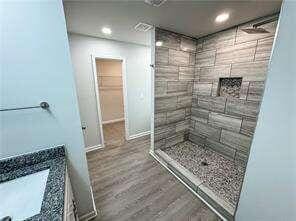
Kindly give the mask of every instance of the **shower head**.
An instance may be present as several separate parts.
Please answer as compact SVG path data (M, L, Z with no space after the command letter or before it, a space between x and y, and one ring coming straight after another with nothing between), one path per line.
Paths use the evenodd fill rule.
M243 31L249 34L261 34L268 33L270 32L263 28L260 28L260 26L276 21L278 18L277 14L276 16L271 17L270 19L264 20L260 22L256 23L251 27L250 28L246 28L240 29Z
M268 31L263 28L251 27L253 28L248 28L240 29L243 31L249 34L258 34L269 33L269 31Z

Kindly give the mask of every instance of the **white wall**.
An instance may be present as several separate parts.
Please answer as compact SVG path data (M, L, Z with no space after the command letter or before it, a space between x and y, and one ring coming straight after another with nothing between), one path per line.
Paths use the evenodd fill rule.
M296 42L296 2L286 1L283 4L280 16L277 34L275 41L267 78L266 86L260 113L247 167L246 173L236 215L236 221L287 221L296 220L296 114Z
M74 34L70 34L69 36L72 61L74 68L77 87L79 104L82 124L88 127L85 132L85 142L87 147L95 146L101 143L99 133L98 115L96 105L95 90L93 80L93 76L91 60L91 54L124 57L126 61L126 79L128 100L127 100L129 135L133 135L151 130L150 129L151 84L150 61L150 48L145 46L97 38L90 37Z
M43 1L23 2L1 1L0 6L1 10L1 48L0 53L1 57L0 108L20 107L37 105L42 101L47 101L50 105L50 111L39 109L33 109L16 111L0 112L0 148L1 158L38 150L60 144L66 144L68 161L74 192L78 205L79 214L84 214L93 210L89 177L84 149L84 145L79 114L75 85L71 63L67 36L64 15L61 1Z

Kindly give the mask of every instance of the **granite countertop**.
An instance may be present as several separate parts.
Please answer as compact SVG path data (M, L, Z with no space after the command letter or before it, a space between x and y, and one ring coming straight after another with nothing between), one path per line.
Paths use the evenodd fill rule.
M0 160L0 183L31 174L44 170L49 169L49 175L48 175L45 189L40 213L26 219L26 221L45 220L53 220L58 221L63 220L64 206L65 181L66 167L65 150L64 146L57 146L59 147L50 148L27 154Z

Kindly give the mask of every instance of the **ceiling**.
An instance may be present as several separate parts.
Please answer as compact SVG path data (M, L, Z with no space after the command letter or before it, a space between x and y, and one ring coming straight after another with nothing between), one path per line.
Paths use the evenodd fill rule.
M64 7L66 18L68 32L82 34L90 36L106 38L122 41L146 45L150 45L150 32L141 32L134 30L134 26L139 22L144 22L166 29L190 36L197 37L204 36L250 20L267 15L279 12L281 4L281 0L274 0L225 1L221 0L211 1L202 0L190 1L186 0L172 1L168 0L159 7L150 6L142 0L133 1L123 0L115 0L104 1L100 0L92 1L72 1L64 0ZM215 17L222 12L230 12L229 20L220 24L215 24ZM111 27L113 33L109 36L105 35L100 31L103 26Z

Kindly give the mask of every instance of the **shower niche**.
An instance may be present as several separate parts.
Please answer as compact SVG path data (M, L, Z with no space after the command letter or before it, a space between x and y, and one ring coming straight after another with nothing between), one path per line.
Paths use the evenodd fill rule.
M207 202L222 216L229 220L233 220L240 193L252 140L256 125L263 92L269 58L277 23L277 20L263 26L269 33L247 34L241 30L263 19L261 19L197 39L158 28L155 29L155 42L162 41L161 46L155 46L154 85L154 137L152 155L166 165L169 170L177 176L193 191Z
M221 78L219 79L218 92L218 96L228 97L239 98L241 88L242 78Z

